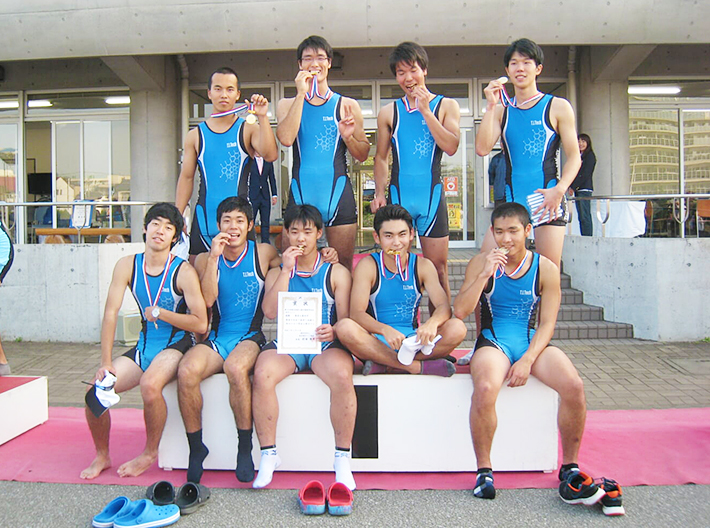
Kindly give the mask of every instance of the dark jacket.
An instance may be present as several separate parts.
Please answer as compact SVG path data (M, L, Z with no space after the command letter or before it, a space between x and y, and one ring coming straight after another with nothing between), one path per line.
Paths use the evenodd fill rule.
M263 170L260 174L256 160L252 160L251 165L251 169L249 175L249 200L252 202L262 200L270 202L272 197L277 195L277 190L273 164L274 163L265 161L263 163Z
M583 189L593 190L593 174L596 163L596 157L593 151L589 150L582 155L582 163L579 171L575 179L571 184L571 188L576 191Z

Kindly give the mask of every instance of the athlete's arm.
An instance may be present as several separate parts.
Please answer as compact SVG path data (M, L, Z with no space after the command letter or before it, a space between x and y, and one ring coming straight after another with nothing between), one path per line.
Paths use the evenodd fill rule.
M278 149L267 113L268 113L269 102L267 98L258 94L252 94L251 101L258 123L253 125L245 124L245 132L248 136L246 143L249 147L249 156L254 157L256 151L262 156L265 162L272 162L276 160L278 156Z
M360 162L366 161L369 155L370 144L364 131L364 123L362 113L359 105L354 99L342 97L340 108L340 119L338 123L339 131L351 155Z
M287 147L292 146L297 136L300 127L303 108L306 93L308 90L308 79L313 78L309 72L300 70L295 79L297 93L295 97L280 100L277 109L277 118L278 124L276 133L277 137L281 144ZM317 82L314 78L313 82Z
M458 149L460 141L460 109L458 104L454 99L444 98L441 103L440 108L439 118L431 111L428 102L419 104L419 108L438 147L450 156L454 155ZM416 89L426 90L423 86Z
M115 266L112 277L107 296L101 330L101 365L93 381L102 380L107 372L112 372L115 376L115 371L112 364L113 345L115 337L118 315L124 297L124 293L130 282L134 260L135 256L127 256L120 259Z
M560 137L566 160L562 168L560 179L557 185L549 189L540 189L536 191L544 195L543 202L533 214L544 209L543 216L549 213L556 219L559 205L565 193L576 177L581 166L581 156L579 150L573 109L567 100L556 97L551 100L551 121Z
M341 320L349 316L349 309L352 280L350 273L343 265L337 264L333 264L330 279L332 288L334 295L337 320ZM328 324L323 324L316 330L316 336L319 341L333 341L337 336L334 326Z
M262 271L262 275L265 277L270 269L276 268L282 263L276 249L273 245L266 243L257 243L257 250L259 258L259 264Z
M164 309L160 309L159 319L173 326L189 332L193 332L197 334L202 334L206 332L208 328L208 321L205 303L200 286L200 282L196 271L188 262L184 262L180 267L177 278L177 286L183 293L189 312L184 314ZM156 319L148 311L145 318L152 322Z
M380 110L377 120L378 130L376 152L373 165L375 184L375 196L370 205L373 214L381 207L386 205L385 188L387 183L388 169L388 160L392 137L392 126L394 103L390 103Z
M501 265L505 265L507 258L502 252L492 250L485 253L481 253L472 259L469 263L466 270L464 283L454 301L454 308L453 313L455 317L462 320L472 313L479 301L482 293L488 281L495 271Z
M423 257L418 257L417 262L417 269L420 282L429 296L430 303L434 306L434 310L426 321L417 328L417 337L420 343L425 344L430 343L437 334L437 329L451 318L451 309L448 297L439 280L438 274L435 267L431 261Z
M178 179L175 204L179 211L183 213L192 196L194 181L194 177L197 166L198 130L194 127L187 135L184 147L182 165L181 171Z
M269 271L265 280L265 292L262 304L262 310L265 316L270 319L275 319L278 314L278 293L284 291L288 291L291 273L296 264L295 257L302 252L295 246L291 246L282 253L282 266L279 268L274 268Z
M482 156L488 155L495 145L501 135L501 124L503 112L503 107L497 103L500 101L500 92L503 85L496 80L492 80L484 90L487 102L486 110L476 135L476 151L477 155Z
M512 365L506 377L509 386L514 387L524 385L529 377L532 366L543 351L549 344L553 336L561 299L560 275L557 266L548 259L540 254L539 259L540 289L540 323L525 354L516 362Z
M224 248L229 239L229 235L225 233L220 233L212 240L212 245L208 253L202 253L197 256L195 260L194 266L199 278L203 296L207 307L213 306L217 299L219 293L218 280L218 264Z

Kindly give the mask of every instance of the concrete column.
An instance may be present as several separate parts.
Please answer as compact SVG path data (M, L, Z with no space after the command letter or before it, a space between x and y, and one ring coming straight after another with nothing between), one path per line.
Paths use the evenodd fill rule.
M630 190L629 151L629 110L627 89L628 80L593 80L591 59L589 47L580 52L580 81L577 119L579 132L588 134L591 138L597 161L594 177L595 194L605 195L612 194L619 195L628 194Z
M180 121L180 92L179 75L172 57L165 57L162 64L165 69L165 82L162 90L131 89L130 131L131 151L131 199L138 201L163 201L174 202L176 184L179 171L179 151L181 138ZM132 215L132 241L140 241L142 236L142 220L145 212L144 208L134 207Z

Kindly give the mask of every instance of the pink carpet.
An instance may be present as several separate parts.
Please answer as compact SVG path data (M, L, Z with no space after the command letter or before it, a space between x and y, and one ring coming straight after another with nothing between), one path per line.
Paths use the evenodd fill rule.
M581 467L591 475L612 477L626 486L651 485L710 484L710 459L707 455L707 447L710 443L710 408L689 409L613 411L592 411L588 413L587 428L580 455ZM93 459L93 447L82 408L51 408L48 422L0 446L0 479L35 482L117 484L147 486L158 480L168 480L177 486L185 481L185 470L164 471L155 466L138 478L122 479L114 473L118 465L136 456L142 449L145 439L141 409L119 409L112 411L113 427L111 443L114 466L92 481L81 481L79 474ZM359 489L469 489L475 477L469 473L356 473ZM501 489L524 488L552 488L557 486L556 474L521 472L496 474L496 486ZM332 479L332 473L277 472L270 488L297 489L315 477L327 483ZM231 471L207 471L202 482L209 487L237 488L250 486L238 483Z

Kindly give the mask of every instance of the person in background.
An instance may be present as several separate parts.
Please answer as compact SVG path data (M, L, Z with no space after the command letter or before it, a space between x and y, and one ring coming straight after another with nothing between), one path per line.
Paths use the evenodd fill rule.
M578 173L569 190L570 196L573 193L575 197L588 197L592 196L593 190L593 174L596 163L596 157L593 151L591 139L589 135L583 133L578 136L579 148L582 160L582 164ZM576 204L579 220L581 236L593 236L593 227L590 207L592 203L588 200L577 200Z
M494 196L494 206L496 207L506 201L505 194L505 182L507 165L504 151L502 150L490 160L488 171L489 179L489 185L493 186Z
M266 244L270 243L269 229L270 223L270 215L271 207L277 203L277 190L273 164L271 161L266 161L256 152L251 167L249 177L249 201L252 203L254 220L256 220L257 212L260 216L261 230L261 242Z

